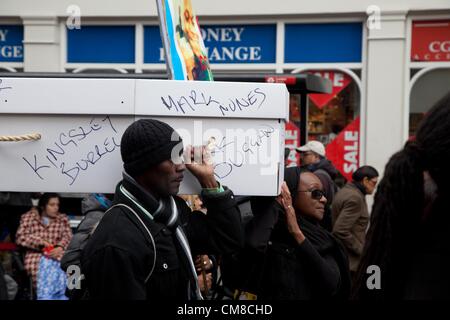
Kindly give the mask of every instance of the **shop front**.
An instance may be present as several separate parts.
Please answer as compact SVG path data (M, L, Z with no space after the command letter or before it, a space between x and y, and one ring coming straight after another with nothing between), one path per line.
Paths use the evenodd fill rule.
M364 121L362 78L364 70L364 47L366 30L361 18L339 19L321 19L311 22L272 19L228 22L208 20L201 24L201 31L215 77L219 80L233 75L237 77L249 75L259 77L258 81L263 81L268 75L283 74L314 74L330 80L332 84L332 92L328 94L311 94L303 101L298 93L291 93L290 121L286 128L286 145L290 150L286 165L299 165L299 157L295 149L308 140L318 140L326 145L327 156L348 180L361 162L361 144L365 144L361 137L361 125ZM61 20L59 26L61 71L72 73L144 73L151 77L165 77L166 68L159 27L156 21L148 22L137 20L117 20L85 19L80 29L68 29ZM24 30L24 26L12 25L7 28L0 26L0 66L9 71L20 71L24 60Z
M411 31L410 72L409 110L408 121L409 126L408 135L413 136L421 121L429 110L437 101L450 92L450 19L420 20L412 20Z
M227 24L210 21L201 24L201 31L213 70L217 80L230 75L242 76L249 75L260 77L259 81L275 73L312 74L328 79L332 82L332 92L328 94L311 94L303 101L298 93L291 93L290 121L286 128L286 147L290 148L286 163L288 166L299 165L299 156L294 149L309 140L318 140L326 145L327 156L346 179L359 167L360 158L361 132L360 128L362 103L362 82L365 28L360 18L352 21L321 22L305 23L274 20ZM64 45L61 53L64 58L64 71L79 73L105 72L128 73L144 73L156 77L164 76L166 66L158 24L139 22L103 23L99 21L85 22L81 29L66 29L61 33Z

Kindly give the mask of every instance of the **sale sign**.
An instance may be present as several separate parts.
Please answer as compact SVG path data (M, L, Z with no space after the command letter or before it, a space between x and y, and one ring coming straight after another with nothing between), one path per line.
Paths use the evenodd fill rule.
M326 146L326 153L327 157L347 180L351 180L352 173L356 171L359 166L359 147L360 125L360 119L358 116L354 121L347 125L338 135L333 141Z
M432 21L413 21L412 28L411 61L450 61L450 20L436 20Z
M299 165L299 161L300 159L299 154L296 150L296 148L300 147L300 129L292 122L287 122L285 128L285 147L290 149L290 152L288 157L286 161L286 166L295 166Z
M337 95L344 89L349 85L352 79L346 74L342 72L336 71L312 71L311 73L322 77L331 80L332 84L332 92L329 94L310 94L309 97L312 102L319 108L321 109L325 106Z

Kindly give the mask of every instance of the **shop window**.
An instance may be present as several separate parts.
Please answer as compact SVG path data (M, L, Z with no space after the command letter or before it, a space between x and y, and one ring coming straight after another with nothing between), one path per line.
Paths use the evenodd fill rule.
M359 90L356 83L348 76L341 73L342 80L338 80L333 87L333 94L313 94L309 96L308 140L318 140L326 145L333 141L342 130L359 116ZM335 72L334 76L338 75Z
M135 63L135 25L121 26L90 26L84 26L80 29L67 30L67 62L72 63Z
M450 92L449 82L450 84L450 68L440 68L428 72L419 77L411 89L410 96L409 130L409 135L413 136L421 121L433 105L443 97Z
M352 173L359 167L359 149L360 127L359 123L360 107L360 90L357 83L352 77L343 71L333 70L311 70L307 73L317 74L332 81L332 93L328 94L310 94L308 97L308 118L307 122L301 119L301 112L300 99L299 95L291 94L290 101L290 121L287 125L286 131L286 146L292 149L298 145L299 138L294 142L294 136L300 132L299 128L303 125L307 125L308 141L317 140L323 143L326 148L327 158L332 162L345 178L350 179ZM289 166L298 162L298 154L291 152L289 155Z

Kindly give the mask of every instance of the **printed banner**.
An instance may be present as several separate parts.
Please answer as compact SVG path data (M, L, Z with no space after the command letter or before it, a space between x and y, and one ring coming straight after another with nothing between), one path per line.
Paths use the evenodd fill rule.
M352 80L348 75L342 72L330 71L315 71L310 73L323 77L331 80L332 84L332 92L329 94L310 94L309 97L316 106L321 109L325 106L337 95L344 89L349 85Z
M290 152L286 161L286 165L287 167L299 165L300 157L299 153L296 150L296 148L300 147L300 129L292 122L287 122L285 128L285 148L289 148Z
M327 157L347 180L351 180L352 173L359 167L359 147L360 125L360 118L358 117L343 129L333 141L326 146L326 153Z
M166 55L166 61L170 74L170 78L174 80L201 80L212 81L213 79L206 51L197 19L194 13L190 0L157 0L158 11L160 23L160 28Z

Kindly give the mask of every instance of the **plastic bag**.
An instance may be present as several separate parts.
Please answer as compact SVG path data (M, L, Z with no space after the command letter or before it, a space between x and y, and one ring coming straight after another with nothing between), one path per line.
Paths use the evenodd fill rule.
M69 299L65 296L65 292L67 284L67 277L64 271L61 269L60 262L42 255L40 260L39 267L37 275L37 300L67 300Z

